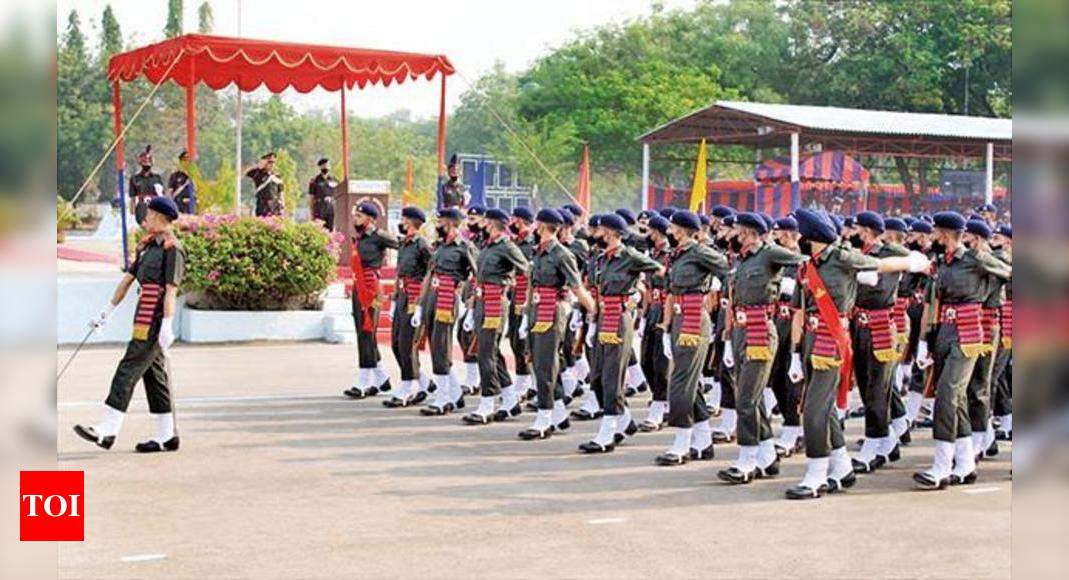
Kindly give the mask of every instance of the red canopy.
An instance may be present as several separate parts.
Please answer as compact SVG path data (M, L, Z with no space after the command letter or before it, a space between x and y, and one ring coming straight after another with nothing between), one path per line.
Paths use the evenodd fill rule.
M854 159L841 151L825 151L810 156L801 158L799 162L799 178L803 181L827 181L841 183L853 183L869 181L869 171ZM790 180L790 159L786 157L778 157L767 161L757 167L754 173L755 181L769 181Z
M446 56L278 42L195 34L188 34L113 56L109 62L108 81L131 81L142 74L154 84L164 80L171 80L185 87L201 82L216 90L236 82L242 91L251 91L263 85L275 93L291 87L304 94L318 87L333 91L340 90L343 78L348 88L380 83L386 86L422 77L430 81L436 74L449 75L456 71ZM181 60L171 69L176 58Z

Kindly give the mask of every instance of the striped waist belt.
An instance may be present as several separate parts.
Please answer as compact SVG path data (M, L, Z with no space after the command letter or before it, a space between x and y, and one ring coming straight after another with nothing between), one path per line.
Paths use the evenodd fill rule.
M435 275L432 279L432 286L434 287L436 295L435 302L435 318L436 322L450 323L454 322L456 297L456 291L457 281L452 277L441 275Z
M867 328L870 333L873 354L879 362L892 362L898 356L895 347L895 326L892 316L892 309L888 308L882 309L866 309L856 308L853 313L853 319L858 328Z
M700 346L703 338L702 333L702 315L704 311L704 304L705 294L692 293L673 295L676 310L680 317L680 331L677 342L679 346L693 347Z
M504 293L505 287L501 285L492 283L482 283L476 291L476 296L483 302L483 329L500 329L502 325L502 319L504 308Z
M981 304L976 302L956 304L945 304L940 306L940 322L944 324L951 324L957 327L960 346L964 354L971 359L984 352L984 334L981 317Z
M622 344L622 340L618 333L621 326L621 320L624 309L624 303L627 296L617 295L602 295L598 301L601 309L601 314L598 331L598 341L602 344Z
M163 286L158 284L150 283L142 283L137 307L134 320L132 338L136 340L147 340L149 331L155 315L157 307L163 294Z
M795 313L798 309L790 305L790 303L781 300L775 307L775 317L782 319L792 319Z
M772 304L763 304L759 305L736 306L734 314L736 324L745 328L745 342L747 358L751 360L770 360L772 356L770 345L771 341L768 329L768 323L775 308Z
M905 343L908 339L908 335L906 331L908 326L908 307L911 300L907 297L896 297L895 302L892 308L892 319L895 325L896 337L900 342Z
M527 296L529 285L529 279L527 275L523 274L517 274L514 295L514 312L518 315L526 305Z
M412 277L401 277L399 286L406 297L407 311L410 314L414 313L420 297L422 283L420 279Z
M1003 348L1012 348L1013 315L1012 300L1005 300L1000 308L1001 312L1000 316L1002 328L1001 341Z
M825 370L840 367L844 353L839 353L832 331L825 323L823 318L813 313L808 319L808 328L814 335L814 342L810 360L814 368L818 370ZM849 324L847 318L841 317L840 322L843 328L848 328Z
M533 289L532 298L534 302L535 310L535 319L532 331L538 333L543 333L551 329L556 319L557 303L565 297L565 291L561 288L542 286L535 286Z
M983 307L981 311L981 325L983 333L983 341L986 352L991 352L994 347L993 343L995 338L995 332L999 324L1000 312L1000 308L991 308Z

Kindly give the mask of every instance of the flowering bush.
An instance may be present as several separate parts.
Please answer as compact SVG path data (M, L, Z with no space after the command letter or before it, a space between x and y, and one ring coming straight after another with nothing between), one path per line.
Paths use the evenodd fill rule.
M266 218L205 215L201 216L182 216L177 223L176 231L187 254L185 278L181 290L187 294L187 305L194 308L224 310L280 310L313 309L319 307L319 295L336 275L337 256L344 238L342 234L326 232L318 222L299 223L283 218Z

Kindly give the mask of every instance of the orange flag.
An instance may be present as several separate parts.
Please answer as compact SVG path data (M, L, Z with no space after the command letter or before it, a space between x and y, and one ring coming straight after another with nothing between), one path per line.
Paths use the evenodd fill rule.
M402 197L402 205L405 206L415 205L414 192L413 194L414 184L414 166L412 158L410 156L407 160L406 167L405 182Z
M579 171L578 184L576 190L576 201L588 214L591 209L590 174L590 170L589 149L587 145L584 145Z

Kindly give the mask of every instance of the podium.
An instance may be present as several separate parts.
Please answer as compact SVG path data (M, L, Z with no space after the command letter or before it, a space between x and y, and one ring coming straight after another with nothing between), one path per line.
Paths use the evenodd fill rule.
M380 216L377 221L377 226L384 230L389 227L388 215L390 191L391 186L389 180L360 180L351 179L341 181L335 188L334 202L335 206L335 231L343 233L345 237L339 257L339 265L349 265L351 253L351 239L354 234L352 216L355 208L364 202L373 203L379 211Z

